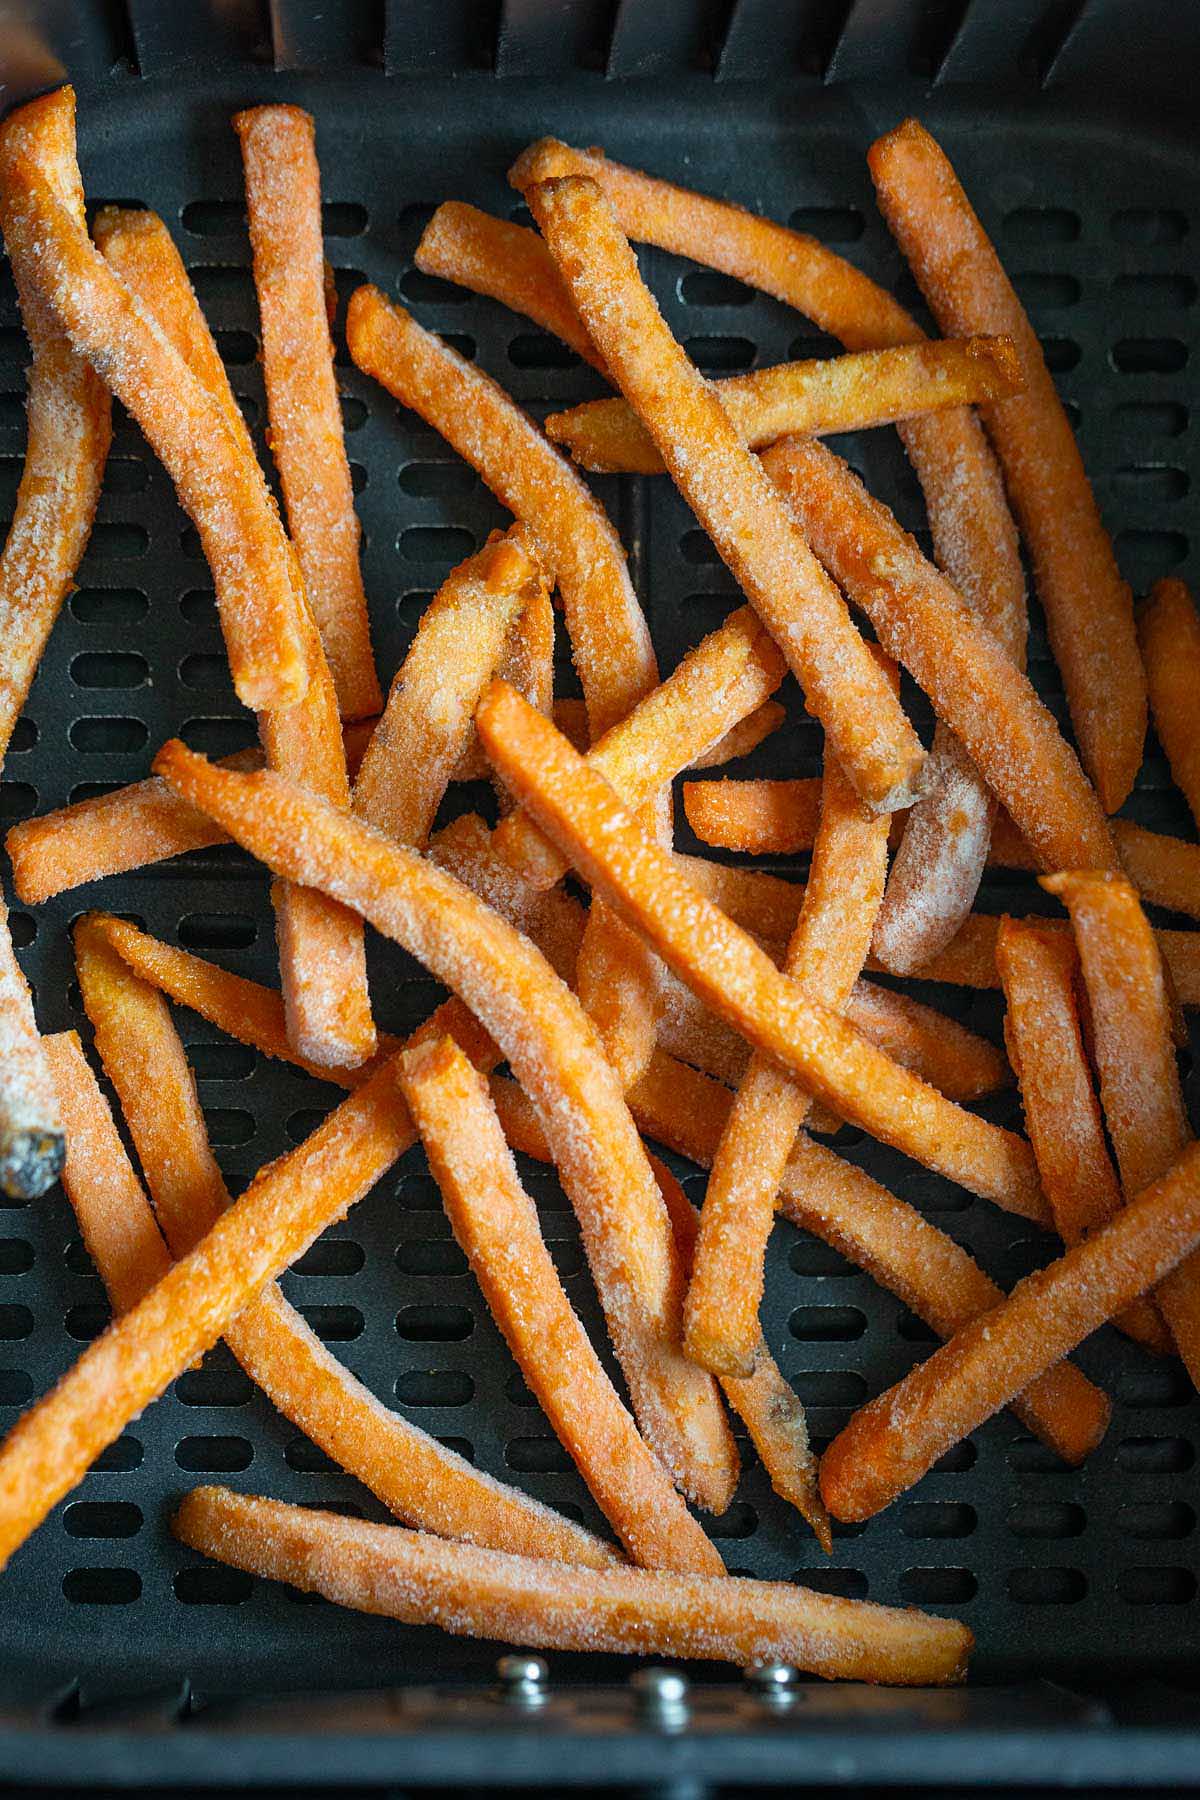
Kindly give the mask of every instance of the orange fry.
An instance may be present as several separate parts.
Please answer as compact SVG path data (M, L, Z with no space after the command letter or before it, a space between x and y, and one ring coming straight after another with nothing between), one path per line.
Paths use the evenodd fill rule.
M996 959L1007 1003L1005 1034L1019 1078L1027 1128L1059 1235L1069 1247L1119 1211L1125 1201L1106 1146L1102 1119L1084 1046L1075 992L1080 960L1069 935L1040 928L1033 921L1003 920L996 943ZM1172 1343L1151 1303L1136 1301L1117 1323L1150 1348L1169 1353Z
M790 439L765 453L763 463L786 495L826 566L868 615L886 649L911 672L1047 866L1111 868L1117 863L1106 819L1073 753L1028 681L944 577L924 557L887 508L870 496L848 466L815 440Z
M1166 578L1156 582L1138 617L1138 635L1145 668L1154 726L1169 763L1173 779L1186 798L1194 820L1200 825L1200 737L1195 716L1195 698L1200 689L1200 619L1188 587L1176 578Z
M1162 959L1132 885L1123 877L1067 873L1043 878L1043 885L1062 900L1069 912L1087 991L1092 1025L1093 1048L1104 1112L1126 1195L1132 1197L1163 1176L1175 1164L1192 1136L1183 1100ZM1200 1380L1200 1256L1187 1258L1163 1283L1154 1295L1194 1383Z
M2 762L51 630L72 583L89 538L111 436L110 400L103 384L60 329L19 246L8 240L5 164L12 153L26 154L82 229L84 225L84 200L75 153L75 98L73 88L64 87L11 113L0 130L0 213L32 361L27 378L27 439L24 465L0 563L0 639L5 651L0 677L0 758Z
M514 222L502 220L465 203L450 200L441 204L425 228L414 255L416 268L496 300L536 322L603 373L604 365L579 318L570 295L547 248L535 232Z
M815 1233L869 1273L944 1338L1004 1299L1001 1291L951 1238L859 1169L800 1132L780 1188L779 1211L797 1227ZM648 1135L703 1166L710 1165L732 1103L730 1095L713 1082L659 1052L629 1099L639 1124ZM1012 1405L1023 1422L1067 1461L1080 1462L1102 1437L1109 1418L1109 1401L1074 1365L1065 1362L1044 1373Z
M788 854L811 849L815 837L820 807L820 777L786 779L714 780L684 782L682 791L685 815L696 837L709 846L757 855Z
M584 1242L640 1426L685 1491L716 1507L727 1504L737 1474L733 1451L712 1380L682 1358L669 1292L669 1232L663 1204L616 1081L577 1003L533 945L457 882L414 853L404 850L266 771L250 776L219 770L173 741L160 752L155 766L186 799L212 814L278 875L312 886L353 907L387 936L392 936L450 986L493 1037L538 1108L568 1195L580 1218Z
M266 1578L282 1580L357 1610L531 1647L708 1658L747 1666L780 1660L821 1676L917 1685L961 1681L974 1638L959 1622L808 1591L793 1584L632 1569L589 1572L444 1542L424 1535L210 1487L191 1491L175 1516L171 1529L188 1546Z
M835 1013L807 999L751 940L682 876L671 857L644 839L605 782L585 764L550 724L501 683L494 682L482 698L476 721L481 740L513 790L589 881L614 901L706 1003L797 1077L824 1103L854 1123L965 1186L1029 1218L1048 1220L1029 1147L1022 1139L965 1113L880 1053ZM221 773L218 781L241 784L265 779Z
M466 1254L489 1307L527 1383L631 1557L642 1566L714 1574L723 1573L721 1559L672 1486L666 1472L647 1447L607 1377L567 1297L544 1242L535 1208L521 1184L513 1159L480 1077L449 1038L407 1052L402 1063L402 1084L457 1240Z
M235 686L243 703L257 708L290 706L303 697L309 676L304 603L296 584L294 564L261 471L248 463L220 408L89 241L79 221L20 150L17 138L0 141L0 185L4 193L3 231L11 252L21 259L67 338L137 421L175 483L181 501L197 529L212 572Z
M978 337L965 340L911 344L817 360L794 361L713 382L714 389L743 444L758 449L792 433L824 435L895 423L915 414L1006 398L1022 390L1023 378L1009 339ZM567 448L580 466L598 472L663 473L665 465L649 432L626 400L606 397L546 417L547 435Z
M1172 1169L1099 1229L1052 1264L1022 1280L1002 1303L972 1322L898 1384L863 1407L827 1449L821 1468L822 1493L834 1517L849 1521L869 1518L921 1477L936 1459L1112 1316L1170 1273L1200 1241L1200 1145L1192 1142Z
M1146 684L1135 637L1130 590L1122 579L1070 426L1034 330L943 151L917 122L910 119L876 142L867 155L881 209L943 330L957 336L980 330L1007 332L1014 339L1027 380L1024 394L986 406L983 416L1005 471L1008 489L1029 546L1054 654L1062 672L1076 736L1106 812L1116 811L1130 792L1141 761L1146 722Z
M341 716L354 719L379 713L382 702L359 561L360 536L336 383L325 290L320 181L311 116L292 105L259 106L233 115L243 157L248 220L262 333L262 361L270 424L270 447L279 472L290 532L332 675Z
M128 1310L166 1273L172 1261L147 1198L129 1161L107 1103L74 1030L47 1037L44 1042L67 1135L68 1149L61 1179L78 1224L83 1242L104 1283L115 1313Z
M0 1191L14 1199L34 1199L50 1186L63 1168L66 1147L55 1085L37 1027L30 989L14 952L5 904L0 898Z
M741 1082L714 1161L702 1212L694 1272L685 1310L685 1347L692 1358L719 1374L745 1377L753 1373L764 1279L764 1256L774 1217L776 1194L796 1137L809 1111L809 1094L759 1051L755 1053ZM842 1014L869 949L887 872L888 818L868 811L832 755L826 755L820 820L804 902L788 948L785 972L810 999Z
M550 594L543 582L532 592L524 610L516 621L496 670L541 711L550 714L554 703L554 609ZM492 773L475 735L472 720L467 744L453 771L452 781L486 780ZM497 787L502 809L511 804L505 792ZM578 701L584 729L586 735L586 708Z
M495 671L521 610L544 593L543 575L519 525L453 569L424 612L415 637L392 684L386 707L365 752L353 792L354 812L401 844L422 848L455 767L471 737L474 708L483 687Z
M701 754L718 744L738 722L747 718L781 683L787 670L784 659L750 608L740 608L683 658L671 676L645 696L621 722L611 727L587 754L588 765L599 772L632 809L637 810ZM541 835L527 816L517 811L501 822L495 833L496 849L526 878L546 888L561 877L569 864Z
M641 277L632 250L596 184L582 177L530 186L526 199L568 283L589 332L653 436L673 477L785 654L805 690L807 704L824 725L831 747L868 804L883 811L905 803L914 794L925 752L853 623L840 594L821 572L804 539L752 460L713 393L672 336Z

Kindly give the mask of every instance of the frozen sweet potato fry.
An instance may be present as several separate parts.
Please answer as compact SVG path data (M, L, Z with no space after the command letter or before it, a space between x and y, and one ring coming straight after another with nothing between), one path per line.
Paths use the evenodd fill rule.
M364 1061L373 1051L375 1041L369 1001L361 926L321 897L281 885L274 895L283 986L291 1030L300 1049L314 1062ZM214 342L181 259L163 223L153 215L110 208L102 217L98 234L105 257L222 411L229 435L239 445L244 462L258 474L256 454ZM259 711L259 732L269 762L339 805L349 805L349 789L333 679L311 611L294 549L284 540L300 605L309 676L305 694L295 705Z
M44 1041L67 1137L67 1154L61 1177L85 1246L103 1281L115 1313L128 1310L167 1272L171 1259L153 1211L128 1158L107 1103L74 1030L48 1036Z
M807 705L824 724L830 746L867 803L882 811L907 803L916 791L925 752L851 619L841 596L820 570L803 536L764 480L715 396L670 333L613 213L596 184L578 176L530 186L526 197L594 341L648 428L671 473L785 655L804 688Z
M1029 546L1054 654L1062 672L1077 740L1106 812L1115 812L1130 792L1141 760L1146 721L1146 685L1135 637L1130 589L1121 577L1072 432L1035 333L944 152L916 121L909 119L876 142L867 155L881 209L942 329L956 336L984 330L1012 335L1026 377L1025 392L984 407L983 416L1004 468L1008 490Z
M297 587L292 557L260 470L250 465L217 404L88 239L81 223L21 151L16 139L0 142L0 183L4 196L3 229L10 251L26 260L30 276L71 344L133 415L167 468L196 527L212 571L235 687L245 704L257 708L290 706L303 697L310 676L303 596Z
M740 608L683 658L670 677L646 695L622 721L610 728L588 753L589 766L599 771L632 809L638 809L700 754L716 745L736 723L750 715L782 682L787 669L783 657L750 608ZM565 872L567 861L541 835L526 815L517 811L501 822L495 833L496 848L525 878L547 887Z
M863 1407L830 1445L821 1463L822 1495L836 1519L861 1520L870 1517L921 1477L937 1458L1107 1320L1172 1271L1200 1240L1200 1144L1193 1141L1166 1175L1147 1188L1104 1225L1054 1263L1022 1280L1003 1303L971 1322L902 1381Z
M1086 873L1065 873L1043 878L1043 885L1063 901L1069 912L1089 1001L1093 1048L1103 1108L1127 1197L1140 1193L1175 1164L1192 1136L1184 1104L1162 958L1135 892L1127 878ZM1154 1295L1193 1381L1200 1381L1200 1255L1182 1261Z
M750 854L790 854L812 848L820 809L820 777L786 779L712 780L684 782L682 792L685 815L696 836L706 845Z
M5 218L7 201L4 169L11 154L26 154L81 229L84 225L84 199L75 152L75 94L65 86L12 112L0 130L0 215L32 361L27 378L27 437L24 464L0 562L0 641L5 646L0 678L0 757L2 761L54 623L72 583L90 535L111 436L110 400L107 390L86 359L78 355L59 326L20 247L10 239Z
M285 879L302 881L357 909L378 929L395 938L457 993L493 1037L538 1106L566 1190L580 1218L587 1252L641 1428L687 1493L711 1504L727 1504L737 1469L712 1378L686 1362L678 1348L679 1323L669 1303L669 1234L665 1211L616 1080L577 1004L533 945L456 881L429 863L266 771L248 777L215 768L174 741L161 750L155 766L189 802L213 813L230 833Z
M755 1052L743 1076L713 1164L702 1212L694 1271L685 1311L685 1348L694 1359L720 1375L751 1376L760 1332L758 1316L764 1284L764 1256L774 1217L776 1193L797 1134L809 1112L809 1094L761 1052ZM829 751L826 756L820 819L803 906L789 944L785 972L806 996L841 1014L868 952L887 873L888 816L871 814Z
M435 1623L456 1635L486 1637L533 1647L710 1658L747 1666L781 1660L818 1675L921 1685L961 1681L974 1638L959 1622L817 1593L786 1583L639 1570L583 1571L437 1540L433 1537L210 1487L192 1490L176 1514L171 1529L189 1547L268 1579L280 1579L349 1607L414 1623Z
M885 648L909 669L1048 868L1116 866L1116 858L1105 816L1074 754L1026 678L949 583L924 557L887 508L870 496L847 465L816 440L790 439L764 453L764 464L797 513L822 561L871 619Z
M962 1184L1030 1218L1049 1219L1028 1144L964 1112L879 1052L836 1014L805 997L749 938L683 877L672 858L643 838L602 777L591 771L554 728L502 683L494 682L483 697L475 720L481 739L506 780L589 882L612 898L705 1002L801 1080L819 1099L850 1121ZM214 779L239 786L266 778L221 773Z
M649 1450L603 1369L567 1297L544 1242L534 1204L524 1190L498 1120L478 1074L449 1038L405 1053L401 1082L456 1238L467 1257L489 1307L526 1381L632 1559L642 1566L721 1574L721 1559L672 1486L665 1470Z
M531 590L525 607L513 627L496 670L541 711L550 714L553 706L555 631L552 599L544 583ZM475 735L472 721L467 744L454 769L451 779L455 781L486 780L492 773ZM501 809L507 809L511 802L501 784L496 783ZM579 706L586 735L586 709L580 700Z
M825 435L893 423L919 413L1010 397L1024 386L1018 361L1007 338L978 338L919 343L829 358L789 362L712 383L739 437L750 448L760 448L793 433ZM547 435L570 450L575 461L588 470L657 474L666 467L648 431L626 400L609 398L587 402L546 418Z
M1156 582L1138 617L1138 635L1148 683L1150 705L1156 732L1168 759L1173 779L1185 796L1194 819L1200 827L1200 733L1195 715L1195 700L1200 688L1200 619L1188 587L1176 578L1165 578Z
M353 809L362 818L404 845L422 849L455 767L470 739L475 705L482 688L496 670L520 613L543 589L543 576L519 525L504 537L491 541L451 572L423 614L415 637L393 681L386 706L365 753L353 791Z
M972 1318L998 1304L1004 1295L962 1248L911 1207L856 1167L800 1132L778 1194L780 1211L792 1223L821 1237L870 1274L943 1337L949 1337ZM703 1166L710 1165L732 1102L729 1094L706 1077L659 1052L629 1098L639 1124L648 1135ZM1109 1417L1109 1401L1074 1365L1064 1362L1039 1377L1012 1405L1025 1424L1068 1461L1080 1461L1102 1437Z
M57 1092L37 1028L30 988L16 958L9 927L7 907L0 898L0 1190L13 1199L34 1199L50 1186L63 1168L66 1149Z
M280 477L290 532L333 679L341 716L354 719L377 714L382 704L359 561L360 535L333 366L333 349L325 296L320 177L311 116L292 105L269 105L238 112L232 120L241 145L250 236L262 334L262 360L270 426L270 446Z

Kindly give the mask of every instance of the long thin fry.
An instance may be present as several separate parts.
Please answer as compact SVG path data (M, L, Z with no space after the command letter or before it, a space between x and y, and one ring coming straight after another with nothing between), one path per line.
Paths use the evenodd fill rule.
M317 1063L366 1060L376 1045L367 987L363 933L354 920L319 896L283 886L274 894L281 972L291 1031L304 1054ZM97 231L106 258L221 410L230 436L239 444L245 464L258 472L255 452L220 358L181 259L164 224L153 215L108 208ZM338 805L349 805L349 789L333 681L291 545L285 544L302 610L309 678L304 697L295 705L259 712L259 731L268 761Z
M1106 811L1116 811L1130 792L1141 760L1146 721L1146 687L1134 631L1130 590L1122 580L1071 430L1034 330L944 153L919 123L910 119L873 144L868 158L880 206L943 330L956 336L982 330L1007 332L1016 344L1027 382L1024 394L985 407L983 417L1003 464L1009 492L1030 548L1052 646L1063 675L1076 735Z
M819 360L794 361L714 382L715 390L737 433L748 448L760 448L793 433L823 435L891 424L916 414L1009 397L1023 388L1023 376L1009 339L978 337L964 340L913 344ZM593 400L547 417L546 431L553 440L567 446L576 462L588 470L657 474L666 467L648 432L626 400Z
M763 463L795 509L821 560L869 616L885 648L912 673L1048 867L1115 867L1116 859L1105 816L1073 753L1026 678L948 582L924 557L887 508L871 497L846 464L816 440L790 439L764 453Z
M423 848L452 772L471 736L474 709L482 688L495 672L520 612L543 591L542 574L519 526L461 563L447 578L423 614L416 635L393 682L387 704L364 755L353 793L354 812L401 844Z
M1093 1053L1099 1077L1102 1103L1126 1195L1132 1197L1163 1176L1177 1161L1191 1137L1179 1074L1162 959L1133 887L1124 877L1105 877L1090 873L1070 873L1043 878L1043 885L1062 900L1069 912L1087 990L1092 1026ZM1193 1381L1200 1381L1200 1258L1190 1256L1164 1282L1154 1295Z
M255 107L233 115L243 157L249 229L262 332L262 364L269 412L271 449L280 477L289 525L344 719L377 715L382 703L359 561L360 537L336 384L325 292L320 180L311 116L292 105Z
M782 682L786 673L785 660L750 608L740 608L683 658L670 677L644 697L627 717L609 729L587 754L588 765L599 772L630 807L636 811L697 756L720 741L737 722L752 713ZM527 879L547 888L565 873L567 860L541 836L527 816L517 811L501 822L495 833L496 849Z
M479 1076L449 1038L408 1052L403 1060L403 1087L457 1239L525 1379L631 1557L642 1566L714 1574L722 1573L721 1559L672 1486L666 1472L647 1447L600 1364L568 1300L544 1242L535 1207L521 1185L513 1158Z
M567 1192L580 1218L587 1253L642 1430L685 1490L714 1506L726 1505L737 1473L734 1452L711 1379L684 1360L678 1346L679 1323L668 1303L668 1227L665 1211L622 1096L577 1003L532 945L458 883L416 854L393 845L357 821L340 815L268 771L246 776L217 769L176 742L161 750L155 766L190 803L212 812L236 839L287 879L303 881L355 908L454 989L494 1038L538 1107Z
M50 1186L63 1168L66 1149L57 1092L37 1028L30 988L16 958L9 929L7 908L0 898L0 1190L13 1199L34 1199Z
M764 1258L775 1210L775 1197L795 1139L809 1111L809 1094L759 1051L743 1077L714 1161L703 1208L693 1276L685 1312L685 1345L692 1358L722 1375L751 1376L760 1332L758 1317L764 1282ZM827 751L819 827L803 906L788 948L785 973L811 998L837 1013L843 1012L868 951L887 872L888 818L870 813L831 754Z
M834 1517L853 1521L868 1518L920 1478L940 1454L980 1425L1015 1393L1172 1270L1200 1242L1200 1144L1191 1143L1168 1174L1148 1188L1105 1225L1050 1266L1023 1279L1004 1302L969 1325L898 1384L860 1410L828 1448L822 1462L822 1491Z
M115 1313L129 1310L166 1272L172 1261L148 1200L126 1154L107 1103L74 1030L50 1036L44 1040L69 1143L61 1180L78 1224L83 1242L103 1281Z
M568 177L530 187L526 196L591 335L650 431L665 463L801 680L808 706L824 724L831 748L868 804L883 811L905 803L915 791L925 752L859 635L837 590L821 573L807 543L770 490L713 393L672 336L640 274L632 250L596 184L584 178Z
M616 902L676 971L710 1005L844 1117L965 1186L1031 1218L1048 1220L1029 1148L1023 1140L962 1111L876 1050L830 1010L807 1000L756 945L682 876L671 858L643 838L601 777L591 771L552 726L501 683L493 683L482 699L476 721L482 741L506 780L592 884ZM221 772L216 781L242 785L266 780Z
M289 550L260 470L249 465L218 406L90 242L81 224L20 150L16 137L0 141L0 186L4 197L3 226L6 243L21 259L67 338L137 421L171 475L182 502L196 526L212 571L235 687L244 704L258 708L290 706L304 696L309 674L302 596L297 592Z
M200 1488L186 1497L171 1525L176 1536L193 1548L261 1576L281 1580L361 1611L532 1647L702 1657L744 1665L783 1661L819 1675L922 1685L961 1680L974 1638L959 1622L815 1593L792 1584L631 1570L586 1572L443 1542L426 1536L216 1488Z
M1003 1300L1002 1292L959 1246L903 1200L801 1132L779 1189L781 1214L802 1229L815 1233L864 1269L944 1338ZM629 1099L639 1124L648 1135L703 1166L710 1165L732 1102L730 1095L713 1082L659 1052ZM1037 1378L1012 1406L1024 1423L1066 1460L1080 1462L1102 1437L1109 1418L1108 1400L1074 1365L1065 1362Z
M1138 636L1145 669L1155 730L1167 756L1173 778L1186 799L1194 819L1200 827L1200 737L1195 716L1195 697L1200 688L1200 619L1188 587L1176 578L1165 578L1156 582L1138 616Z
M5 647L0 679L0 758L2 762L46 643L86 548L97 504L111 435L110 400L106 389L85 359L76 354L40 293L34 274L16 242L6 243L32 360L27 379L27 439L24 464L0 563L0 641ZM0 129L0 225L4 225L6 202L3 167L11 151L26 153L82 229L84 224L84 198L75 155L75 95L66 86L13 112Z

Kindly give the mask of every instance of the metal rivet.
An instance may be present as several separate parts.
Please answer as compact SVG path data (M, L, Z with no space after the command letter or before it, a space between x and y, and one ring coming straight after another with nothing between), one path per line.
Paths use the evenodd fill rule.
M687 1722L689 1685L686 1677L677 1670L660 1667L652 1667L636 1671L630 1680L639 1711L648 1722L653 1722L663 1729L679 1729Z
M794 1698L798 1683L798 1671L792 1666L780 1661L755 1665L745 1672L747 1682L763 1700L778 1704Z
M503 1698L511 1704L530 1706L542 1704L547 1699L548 1666L541 1657L516 1654L509 1654L500 1658L497 1664L497 1673Z

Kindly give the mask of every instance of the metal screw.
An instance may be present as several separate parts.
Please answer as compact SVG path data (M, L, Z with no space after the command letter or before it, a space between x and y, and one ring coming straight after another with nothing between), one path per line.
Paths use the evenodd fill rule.
M687 1723L689 1715L688 1702L689 1686L686 1677L673 1668L651 1667L636 1672L630 1679L640 1714L649 1722L656 1724L663 1730L679 1730Z
M788 1703L795 1697L798 1681L798 1671L792 1666L780 1661L755 1665L746 1671L746 1680L764 1702L777 1705Z
M498 1659L497 1670L502 1697L510 1704L530 1707L542 1705L547 1700L548 1666L541 1657L513 1654L508 1654Z

